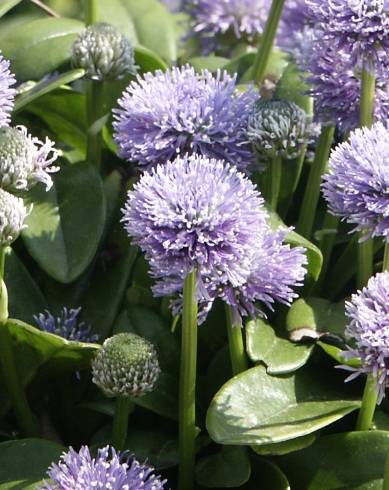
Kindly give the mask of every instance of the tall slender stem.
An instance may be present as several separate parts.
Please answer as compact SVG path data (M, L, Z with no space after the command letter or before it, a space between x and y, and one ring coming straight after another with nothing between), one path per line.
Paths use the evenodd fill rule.
M322 175L326 168L335 130L334 126L323 126L320 135L315 155L314 161L310 170L308 181L305 191L304 197L297 226L297 232L309 239L311 235L318 202L320 194L320 188Z
M24 436L33 437L38 435L36 420L29 406L23 387L20 382L14 357L12 342L7 325L8 315L8 299L7 290L3 279L4 275L5 253L4 248L0 247L0 362L3 373L4 382L9 396L20 428Z
M372 425L375 410L377 402L378 395L377 384L376 380L370 373L367 377L364 391L363 395L362 404L359 412L357 421L356 430L361 431L370 429Z
M272 48L285 1L286 0L273 0L271 8L268 17L266 25L262 34L257 53L253 66L253 79L260 84L263 82Z
M197 344L197 319L198 309L196 293L196 272L194 269L186 278L184 283L183 298L182 335L180 369L179 400L179 490L192 490L194 483L195 441L195 406L196 384Z
M100 168L101 162L102 136L102 118L104 115L104 82L90 80L92 81L87 81L87 109L88 123L87 146L87 161L98 168Z
M276 211L279 198L281 184L282 168L282 158L278 156L275 156L269 165L266 171L265 180L265 184L266 188L264 193L267 201L273 210Z
M120 451L124 449L126 439L127 435L128 425L129 410L131 405L130 397L117 397L116 401L115 410L112 429L112 444L115 449Z
M227 329L229 348L231 362L233 374L236 375L248 369L248 363L243 340L242 329L242 325L240 320L236 323L234 323L233 318L233 311L231 306L226 304L226 309Z
M97 1L99 0L85 0L85 25L89 25L93 24L97 22Z
M323 230L327 231L322 237L319 242L319 247L322 253L323 257L323 263L319 279L315 286L314 291L315 294L320 294L323 284L325 280L332 254L335 243L336 235L337 230L339 222L339 217L333 215L328 212L325 215L323 223Z
M370 127L373 123L374 102L375 92L375 74L367 68L369 61L365 60L362 72L360 94L360 127ZM373 273L373 262L374 256L372 239L359 242L358 253L358 263L357 284L359 289L365 286L368 280ZM373 71L373 66L369 68Z
M389 271L389 244L387 241L385 244L384 254L383 267L383 271Z

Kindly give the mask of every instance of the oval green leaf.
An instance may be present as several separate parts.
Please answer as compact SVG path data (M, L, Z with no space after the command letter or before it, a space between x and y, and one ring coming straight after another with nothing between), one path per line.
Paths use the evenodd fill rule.
M385 462L389 445L389 431L363 431L331 435L322 437L313 445L303 451L282 457L281 464L289 479L293 488L301 490L382 490Z
M96 17L99 22L108 22L116 27L134 44L136 44L138 40L133 20L131 16L121 0L100 0L95 2L96 8Z
M0 490L19 490L36 489L38 484L45 476L50 465L54 462L58 461L62 453L66 448L56 443L40 439L20 439L0 443Z
M313 344L297 344L277 336L273 328L261 319L256 319L248 322L245 328L246 338L246 349L250 359L254 362L262 362L266 365L268 374L280 374L292 372L303 366L308 360L313 348Z
M32 212L26 221L27 227L23 233L23 239L30 254L49 275L58 281L64 283L69 283L75 280L86 268L92 260L95 254L104 228L105 216L105 200L101 178L95 168L85 163L81 163L63 168L54 176L54 187L47 193L42 185L36 185L28 195L28 201L34 204Z
M256 445L275 443L285 441L310 434L340 419L360 406L360 401L344 399L340 394L336 392L327 379L323 379L322 373L316 372L311 369L303 369L289 375L269 376L263 366L257 366L233 378L224 385L215 396L208 410L206 423L209 435L216 442L221 444Z
M11 60L11 68L19 82L32 79L36 80L55 70L70 58L71 47L78 34L84 27L83 23L74 19L49 17L25 23L22 28L17 29L1 40L0 47L5 58Z
M314 443L316 439L316 433L308 434L308 435L282 442L273 444L265 444L258 446L251 446L252 450L259 455L266 456L272 455L270 456L283 455L288 454L292 452L299 451L304 448L308 447Z

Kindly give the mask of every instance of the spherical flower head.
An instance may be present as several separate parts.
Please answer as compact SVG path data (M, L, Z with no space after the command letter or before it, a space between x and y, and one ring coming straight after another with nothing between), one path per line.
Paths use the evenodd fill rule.
M254 256L252 258L250 274L247 279L246 283L238 288L225 288L221 296L227 303L234 307L241 316L249 316L253 318L258 316L267 317L263 305L272 311L275 301L289 306L299 295L293 289L302 286L307 264L306 251L303 247L292 247L284 242L286 234L291 230L281 229L274 231L266 224L258 238Z
M70 309L63 307L59 316L55 318L47 309L44 313L34 316L35 321L39 329L59 336L67 340L81 342L96 342L98 339L98 335L91 335L91 327L84 322L79 321L78 316L81 311L81 308L74 309Z
M12 87L16 82L14 75L9 71L10 62L7 60L5 60L0 51L0 127L9 125L10 119L10 114L13 108L14 104L14 99L16 91Z
M381 236L388 240L389 233L389 130L382 123L376 123L370 128L358 129L351 133L349 141L341 144L331 153L329 164L329 172L324 177L323 192L331 213L342 218L348 222L355 225L354 231L360 231L371 237Z
M188 13L192 20L192 25L193 35L200 39L203 53L206 54L219 48L223 50L225 46L231 45L231 41L241 40L251 43L262 33L266 22L271 3L271 0L184 0L184 10Z
M102 389L106 396L110 397L125 396L139 397L144 395L149 392L153 391L159 378L160 370L157 353L155 347L147 340L137 335L130 333L122 333L113 336L105 341L101 349L99 350L92 363L93 382Z
M50 480L40 487L41 490L89 490L93 489L128 490L162 490L166 482L156 475L151 467L141 464L133 457L126 458L123 454L117 453L114 448L107 446L97 451L97 457L92 457L88 446L82 446L78 453L72 448L62 454L60 461L52 464L48 471L48 476Z
M15 196L0 188L0 248L8 246L16 240L23 229L26 228L25 220L30 211L24 204L22 199Z
M129 192L123 219L127 232L145 253L150 265L152 275L159 280L154 289L154 293L158 296L181 294L184 279L193 269L197 269L198 301L210 304L216 295L220 285L227 284L237 287L245 282L250 270L250 258L256 247L257 236L268 215L263 206L263 201L252 182L233 166L223 162L196 155L183 157L159 166L149 173L145 173L133 190Z
M7 127L0 128L0 187L9 191L14 192L20 190L29 190L36 182L41 182L46 186L46 190L49 190L53 184L50 174L59 170L60 168L52 165L58 156L58 151L54 148L54 144L47 137L44 143L38 139L28 134L27 129L23 126Z
M306 0L313 20L322 25L324 37L332 41L339 48L346 50L352 57L354 63L367 58L374 62L387 68L389 60L389 5L387 0Z
M339 49L333 44L326 42L319 36L314 43L311 55L306 67L310 74L307 78L307 82L311 85L310 93L315 99L315 119L322 124L337 124L342 132L345 133L358 127L359 123L360 103L361 71L354 63L349 53ZM386 74L377 73L375 87L374 118L377 122L381 121L385 123L389 117L389 86Z
M214 76L206 70L196 73L191 66L175 67L165 72L159 71L147 74L130 83L119 102L121 109L114 110L114 138L119 147L120 156L139 165L143 170L152 167L187 153L197 153L212 158L223 159L234 164L241 169L245 169L254 162L253 153L244 133L249 113L258 97L252 88L243 93L236 93L236 77L232 77L225 72L219 72Z
M73 66L77 68L82 68L86 70L86 77L96 81L111 80L117 80L121 79L128 74L136 75L136 68L134 56L134 49L130 42L118 29L111 25L106 23L97 23L87 27L77 38L73 45L71 58Z
M372 374L376 380L379 396L378 401L380 402L384 396L385 390L389 385L389 272L375 274L368 282L367 286L356 294L352 295L351 301L346 302L346 314L351 321L346 328L346 338L354 343L343 355L344 359L361 358L361 367L357 369L346 366L344 368L355 372L346 380L352 379L362 373Z
M261 160L265 160L277 157L292 159L299 155L308 138L310 129L310 121L305 111L293 102L284 100L261 100L255 106L249 117L247 131L247 135L254 147Z

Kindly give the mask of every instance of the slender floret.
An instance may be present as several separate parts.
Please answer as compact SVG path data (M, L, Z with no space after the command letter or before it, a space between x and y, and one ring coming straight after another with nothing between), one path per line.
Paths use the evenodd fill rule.
M51 480L44 483L39 490L89 490L94 489L109 490L163 490L166 482L153 472L153 468L140 463L133 457L128 457L116 452L114 448L107 446L97 451L97 456L93 458L87 446L82 446L78 453L72 448L62 454L60 461L52 464L48 471L48 476Z
M54 147L54 143L47 138L44 143L35 137L32 137L24 126L18 126L16 127L5 127L0 129L0 187L11 192L29 189L38 182L42 182L46 186L46 190L49 190L53 184L50 173L57 172L60 168L53 165L58 156L58 152Z
M99 81L110 80L118 80L129 74L136 75L136 69L134 57L134 49L130 42L118 29L111 25L103 22L99 22L87 27L84 31L82 31L74 43L72 49L72 63L74 67L85 69L87 78Z
M346 360L358 357L361 361L361 368L352 368L346 365L344 368L353 372L346 381L354 378L362 373L371 374L377 382L378 396L378 402L381 402L385 394L385 390L389 385L389 272L382 272L372 277L365 288L352 296L351 301L346 302L346 313L350 321L346 329L346 338L353 343L348 351L343 352L343 356Z
M248 42L254 42L263 31L271 4L271 0L184 0L184 9L190 16L192 20L192 25L193 35L200 39L202 49L205 54L218 49L225 50L231 49L231 40L242 40Z
M63 307L59 316L55 318L47 309L44 313L34 316L35 321L39 329L59 336L67 340L82 342L96 342L98 339L98 335L91 335L91 326L81 321L79 321L78 316L81 312L81 308L74 309L70 309Z
M131 333L120 333L106 340L92 362L93 382L100 387L106 396L111 397L128 397L126 396L139 397L154 390L160 374L160 370L157 352L153 344L138 335Z
M362 60L368 59L379 67L384 67L384 71L388 69L389 57L389 5L387 0L306 0L311 15L314 21L321 24L323 31L323 37L333 43L337 49L345 50L352 57L354 65Z
M268 216L263 206L264 202L254 185L234 167L221 161L211 160L196 155L177 159L145 174L128 197L123 220L129 234L145 253L151 267L151 274L158 280L153 292L158 296L171 295L181 297L184 279L191 270L197 269L198 299L201 306L201 321L217 296L235 306L241 297L243 306L239 308L242 314L251 314L256 307L247 303L261 301L269 305L274 301L289 302L293 295L289 288L299 284L305 272L301 266L306 261L301 249L291 249L282 245L283 235L272 232L267 223ZM181 303L179 298L173 305L173 311L179 310ZM286 269L282 274L283 263Z
M258 97L252 88L243 93L236 93L236 77L232 77L225 72L219 72L214 76L206 70L198 74L191 66L185 66L181 68L173 68L164 72L147 73L130 84L119 101L121 108L114 111L115 140L119 147L120 156L146 169L173 159L178 155L188 153L197 153L210 158L223 159L234 164L241 169L246 169L253 161L253 153L244 133L249 113Z
M323 193L332 214L339 216L348 222L355 225L354 231L361 231L367 236L381 236L388 240L389 236L389 130L381 123L376 123L370 128L358 129L351 133L349 141L341 144L332 152L329 164L329 173L324 176Z
M14 104L14 99L16 91L12 87L16 82L14 75L11 72L9 68L10 66L10 62L4 59L0 51L0 127L8 126L10 119L10 114L13 108Z
M21 198L15 196L0 188L0 248L10 245L17 239L21 232L26 226L25 221L29 213L31 208L27 209Z

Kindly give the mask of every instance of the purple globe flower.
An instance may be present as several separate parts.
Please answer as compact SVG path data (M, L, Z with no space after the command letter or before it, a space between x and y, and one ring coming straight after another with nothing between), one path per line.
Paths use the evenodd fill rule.
M252 42L262 33L269 13L271 2L270 0L184 0L184 10L192 17L192 22L193 36L199 37L203 52L206 54L217 49L223 49L223 45L227 44L229 50L231 47L231 40L242 39L247 42Z
M61 311L60 316L54 317L48 310L33 317L34 318L39 329L59 336L67 340L82 342L96 342L98 339L98 335L91 335L91 327L84 322L80 322L77 318L82 308L72 309L68 310L65 306Z
M370 129L366 128L358 129L351 133L349 141L341 144L332 152L329 164L329 173L324 175L323 192L331 213L341 217L349 223L356 225L353 231L362 231L367 237L382 236L387 240L389 239L389 130L381 123L376 123Z
M119 101L121 109L114 110L115 122L114 121L115 138L121 156L145 169L175 158L178 154L199 153L210 158L224 159L244 169L254 161L253 152L245 136L244 131L250 110L258 97L252 88L244 93L235 93L237 78L229 76L226 72L218 72L215 77L205 69L198 75L190 65L180 68L173 68L166 72L159 71L146 74L130 84Z
M172 304L174 314L179 312L182 305L183 282L188 273L196 267L198 288L197 295L201 310L200 321L204 319L215 298L219 297L238 309L242 315L253 314L258 311L256 300L270 305L275 301L288 303L295 297L291 288L300 284L305 272L303 265L306 261L302 248L291 249L282 243L285 232L272 232L267 223L268 216L263 205L263 200L251 182L232 165L194 155L159 166L150 173L144 174L140 181L129 194L123 220L129 234L145 253L150 265L152 276L158 280L153 290L156 296L176 296Z
M263 206L263 200L251 182L232 165L197 155L183 157L159 166L150 173L145 173L138 184L129 193L124 212L123 220L128 233L145 253L150 264L152 276L159 280L154 288L154 293L159 296L181 294L184 279L194 267L198 272L198 291L199 301L210 304L216 296L219 287L224 284L231 284L234 288L244 284L250 271L250 258L255 250L257 238L260 233L267 216Z
M4 59L0 51L0 127L9 125L10 119L10 114L13 108L14 104L14 98L16 91L12 87L16 82L13 74L9 71L10 62Z
M54 462L47 472L51 481L42 485L41 490L89 490L93 489L128 490L162 490L166 482L153 473L153 469L140 463L132 457L124 458L122 454L116 452L114 448L107 446L98 450L97 457L93 458L87 446L83 446L78 453L71 447L67 453L63 453L58 464Z
M258 237L255 253L252 259L252 267L246 283L238 288L225 288L221 296L229 304L234 307L241 316L249 316L253 317L260 316L267 317L262 308L263 304L272 311L275 301L289 306L299 295L292 289L302 285L306 270L307 259L305 253L305 249L301 247L291 247L283 242L289 229L273 231L264 225L262 233Z
M368 57L374 62L387 68L389 60L389 4L387 0L305 0L310 9L310 14L314 21L321 24L324 32L324 37L335 43L337 49L343 49L351 55L354 63Z
M315 99L315 117L317 121L326 124L338 124L341 132L347 132L356 128L359 124L360 100L361 72L355 67L350 54L342 50L338 50L336 46L322 40L319 36L312 46L312 51L307 63L303 68L307 69L310 73L306 80L311 85L310 93ZM389 115L389 85L386 74L377 73L374 114L376 121L387 122Z
M346 303L346 314L350 318L350 322L346 329L346 337L353 342L353 346L342 354L345 359L361 358L361 368L354 368L347 366L341 367L353 372L345 381L353 379L362 373L371 374L377 380L378 400L380 404L385 394L385 390L389 385L389 272L382 272L372 277L365 288L352 296L351 301Z

